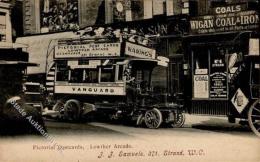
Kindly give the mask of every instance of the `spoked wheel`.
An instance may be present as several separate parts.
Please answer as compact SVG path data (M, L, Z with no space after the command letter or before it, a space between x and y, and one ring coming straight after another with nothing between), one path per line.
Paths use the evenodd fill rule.
M248 114L248 119L249 125L252 130L256 135L260 137L260 99L257 100L253 103L249 109Z
M78 101L74 100L68 100L64 106L64 119L71 121L75 121L79 120L80 114L80 106Z
M147 110L144 117L144 120L147 127L150 128L154 129L159 127L161 125L162 121L162 115L160 111L156 108L151 109L153 110Z
M176 116L176 117L173 123L171 123L171 126L175 128L178 128L183 127L183 126L185 122L185 114L181 113L178 113Z

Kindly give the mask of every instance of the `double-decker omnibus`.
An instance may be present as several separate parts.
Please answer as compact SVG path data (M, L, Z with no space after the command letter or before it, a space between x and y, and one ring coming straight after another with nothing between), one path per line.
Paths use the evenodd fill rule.
M157 66L168 66L169 58L158 56L155 49L147 46L121 39L112 40L105 37L94 38L76 39L65 39L59 40L54 49L53 61L48 68L46 85L48 90L54 104L46 111L42 114L56 116L68 120L78 120L83 116L94 112L100 114L106 115L114 119L129 117L135 119L139 125L143 120L148 128L157 128L164 122L175 124L179 124L174 119L174 115L178 109L176 104L169 104L166 99L168 95L155 93L151 84L151 80L153 69Z

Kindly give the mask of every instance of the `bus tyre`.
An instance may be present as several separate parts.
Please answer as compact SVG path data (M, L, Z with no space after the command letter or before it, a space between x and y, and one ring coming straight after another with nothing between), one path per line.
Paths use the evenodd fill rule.
M53 108L54 111L58 111L59 113L60 114L56 117L61 119L64 118L64 108L65 102L62 100L57 100L57 101L53 107ZM54 117L56 116L51 116Z
M71 99L67 101L64 106L64 118L65 120L74 121L78 121L80 118L80 102L76 100L72 99Z
M260 99L256 100L250 107L248 113L248 119L249 125L252 130L256 135L260 137Z
M139 114L141 115L138 115L136 122L136 126L141 126L144 120L144 118L143 114Z
M163 119L162 118L162 113L156 108L152 108L154 109L148 110L146 112L144 118L145 123L148 128L154 129L159 128L159 127L161 124Z
M185 122L185 114L183 113L178 113L176 116L176 117L173 123L171 123L171 126L174 128L179 128L183 127L183 126Z

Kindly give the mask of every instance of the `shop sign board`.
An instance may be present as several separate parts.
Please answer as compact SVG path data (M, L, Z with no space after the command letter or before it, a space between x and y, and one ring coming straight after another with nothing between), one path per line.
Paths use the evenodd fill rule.
M259 16L257 12L253 10L245 10L244 12L244 7L240 5L236 5L234 6L218 7L214 9L213 15L208 15L195 17L190 20L190 25L191 33L194 34L200 34L220 32L236 31L245 30L250 30L257 29L258 27L259 20Z
M98 85L56 85L54 89L56 94L71 94L88 95L125 95L125 90L123 85L108 86Z
M208 87L209 79L208 75L194 75L193 86L194 93L193 97L196 98L209 98L209 89Z
M93 44L89 43L91 44L72 45L57 45L55 48L55 52L54 56L56 59L65 58L80 58L107 57L119 57L120 55L121 44L119 43L95 43Z
M125 55L131 56L139 58L151 59L155 59L156 55L156 50L149 48L139 45L128 42L126 42L125 51Z

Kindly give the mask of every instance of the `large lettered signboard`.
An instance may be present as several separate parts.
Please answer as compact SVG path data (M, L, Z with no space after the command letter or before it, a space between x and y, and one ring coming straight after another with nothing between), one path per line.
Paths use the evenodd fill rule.
M217 7L213 9L213 13L212 15L208 15L191 18L190 23L190 29L192 34L202 34L220 32L247 30L249 30L258 29L259 17L257 11L251 10L245 10L246 6L240 4L236 5L233 5L221 7Z

